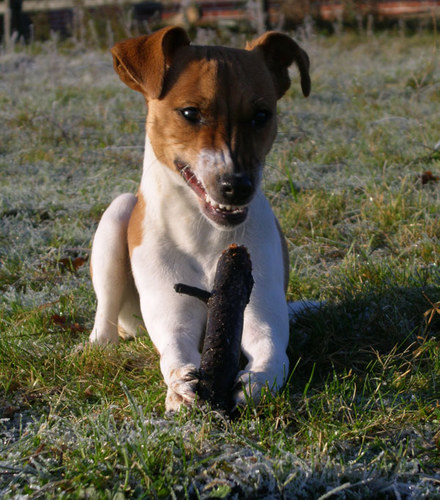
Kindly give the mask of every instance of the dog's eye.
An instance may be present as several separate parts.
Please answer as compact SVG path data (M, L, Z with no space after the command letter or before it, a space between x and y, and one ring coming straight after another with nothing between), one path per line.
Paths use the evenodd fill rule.
M262 127L263 126L269 121L272 116L272 112L265 110L258 110L254 115L251 121L252 126L256 128Z
M180 110L181 115L188 121L192 123L199 123L201 120L201 114L200 112L197 108L193 107L188 107Z

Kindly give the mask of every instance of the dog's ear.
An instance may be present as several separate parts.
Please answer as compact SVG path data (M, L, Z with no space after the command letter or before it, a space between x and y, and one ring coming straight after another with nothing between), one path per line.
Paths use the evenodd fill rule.
M287 91L290 86L290 81L288 69L291 64L295 62L300 72L302 93L306 97L310 94L311 86L309 71L309 59L307 54L293 39L286 35L275 31L271 31L264 34L252 42L248 42L246 49L251 50L259 51L263 56L267 65L273 76L276 89L279 99Z
M160 96L163 86L165 75L172 62L174 54L179 47L189 45L190 41L186 32L183 28L171 26L162 29L150 35L142 36L117 43L111 50L113 57L114 68L121 80L131 88L144 94L147 99L154 99Z

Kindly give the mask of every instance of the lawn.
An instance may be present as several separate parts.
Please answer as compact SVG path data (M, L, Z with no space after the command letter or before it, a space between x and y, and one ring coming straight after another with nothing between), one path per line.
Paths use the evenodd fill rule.
M0 498L286 498L290 499L440 498L440 86L440 53L437 35L420 33L411 37L383 33L372 36L340 35L326 38L311 34L301 41L312 61L312 95L303 100L294 70L292 87L279 105L279 135L267 162L264 187L286 233L291 264L289 300L321 300L321 307L304 313L292 327L289 349L292 372L284 391L276 397L266 394L258 408L251 404L234 420L212 411L191 408L173 416L164 413L165 387L160 374L157 354L147 336L102 349L85 345L93 320L95 304L87 262L94 230L105 207L119 192L135 192L141 171L145 115L142 97L123 86L113 72L110 53L54 40L0 55Z

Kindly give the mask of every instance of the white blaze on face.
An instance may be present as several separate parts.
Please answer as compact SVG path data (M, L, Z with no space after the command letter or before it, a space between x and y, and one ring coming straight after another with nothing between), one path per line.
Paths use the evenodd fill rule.
M205 201L214 207L224 210L232 210L234 207L222 204L216 199L214 193L218 188L217 184L221 176L225 174L232 173L234 170L234 165L231 157L229 151L225 150L217 150L205 148L199 152L196 164L194 167L194 172L199 180L202 184L205 190Z
M212 193L216 190L218 181L221 176L228 173L232 174L234 170L234 165L231 157L229 151L225 150L215 150L206 148L201 150L198 156L196 165L194 167L194 172L205 188L208 197L212 198L210 193ZM217 200L209 199L211 203L215 202Z

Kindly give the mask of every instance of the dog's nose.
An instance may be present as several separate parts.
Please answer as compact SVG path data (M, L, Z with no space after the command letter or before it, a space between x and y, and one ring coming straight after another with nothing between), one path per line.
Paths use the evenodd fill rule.
M220 181L220 187L221 193L225 201L232 205L243 205L247 203L252 195L254 188L251 180L245 173L237 173L233 174L227 174L223 175Z

